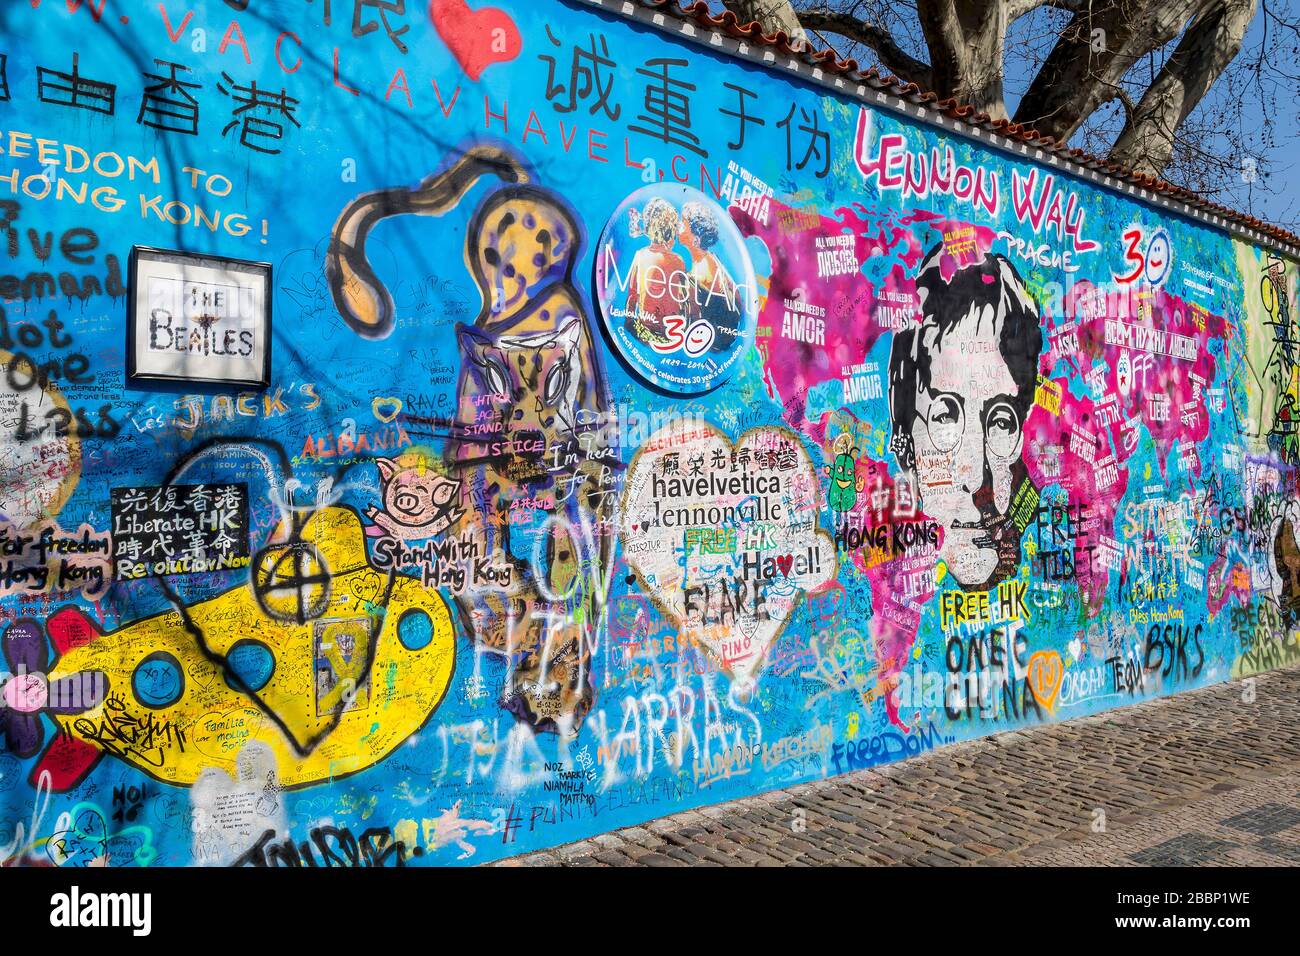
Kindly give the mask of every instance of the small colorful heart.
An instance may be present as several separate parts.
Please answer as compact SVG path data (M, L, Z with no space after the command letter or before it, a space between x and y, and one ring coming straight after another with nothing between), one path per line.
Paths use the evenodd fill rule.
M352 596L364 604L373 604L380 591L379 581L373 577L367 577L352 583L350 588Z
M436 30L453 55L471 79L477 81L486 68L496 63L516 59L522 50L522 40L517 26L505 11L490 7L471 9L465 0L431 0L429 14Z
M1037 652L1029 658L1028 675L1031 693L1044 708L1053 711L1056 699L1060 690L1064 667L1060 654L1054 650Z
M376 398L372 400L372 412L378 421L386 424L392 422L401 412L403 408L402 400L395 398Z

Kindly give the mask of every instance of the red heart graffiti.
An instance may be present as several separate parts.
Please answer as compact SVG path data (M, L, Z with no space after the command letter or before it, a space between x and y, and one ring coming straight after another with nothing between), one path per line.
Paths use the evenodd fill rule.
M471 9L465 0L431 0L429 11L430 17L439 35L470 78L477 81L485 69L495 63L513 60L522 51L522 41L517 26L506 12L497 8Z
M784 576L788 577L792 567L793 559L793 555L788 554L776 558L776 564Z

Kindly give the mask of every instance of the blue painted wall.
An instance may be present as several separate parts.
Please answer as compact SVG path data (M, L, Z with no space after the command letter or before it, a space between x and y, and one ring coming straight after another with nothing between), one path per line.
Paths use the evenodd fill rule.
M1009 153L726 56L657 29L573 3L162 2L45 2L0 13L0 359L0 603L4 621L0 855L10 863L56 865L405 865L480 863L710 803L912 756L955 740L1074 717L1294 662L1300 562L1295 523L1297 444L1296 263L1028 156ZM127 380L134 246L270 264L269 386ZM159 312L139 296L141 360L176 361L267 344L253 314L219 304Z

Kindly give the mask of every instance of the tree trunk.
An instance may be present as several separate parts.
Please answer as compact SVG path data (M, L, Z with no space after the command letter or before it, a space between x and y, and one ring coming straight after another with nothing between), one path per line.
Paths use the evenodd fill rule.
M1257 0L1223 0L1190 26L1153 83L1134 109L1109 155L1111 160L1148 175L1159 176L1172 157L1175 132L1239 51L1247 29L1256 12Z
M800 11L799 18L807 29L836 33L863 44L873 51L885 71L890 72L906 82L912 82L927 90L933 90L935 86L932 72L928 64L906 53L886 31L869 22L849 14L820 9Z
M1099 106L1117 97L1121 81L1137 59L1173 40L1188 21L1214 6L1217 0L1111 0L1089 5L1071 20L1020 103L1014 119L1060 141L1068 141L1083 123Z
M1003 88L1003 56L1008 17L1007 0L918 0L918 14L930 53L934 92L941 98L953 98L997 119L1006 118Z

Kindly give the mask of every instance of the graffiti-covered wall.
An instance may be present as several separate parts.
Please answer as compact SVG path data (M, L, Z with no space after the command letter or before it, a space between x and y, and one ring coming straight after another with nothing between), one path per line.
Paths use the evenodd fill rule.
M1300 658L1296 471L1300 450L1296 261L1070 168L1055 155L988 145L950 119L907 115L857 82L651 8L526 0L45 0L0 11L0 673L0 860L36 865L394 865L480 863L709 803L906 758L956 740L1070 718L1275 667Z

